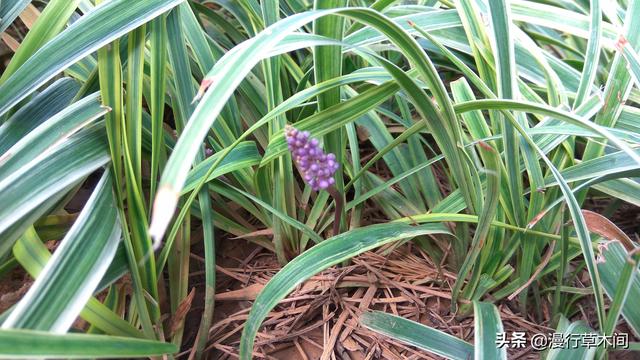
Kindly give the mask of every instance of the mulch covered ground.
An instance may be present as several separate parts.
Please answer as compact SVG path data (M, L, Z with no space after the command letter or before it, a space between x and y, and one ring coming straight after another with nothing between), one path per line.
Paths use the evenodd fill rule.
M346 266L331 268L305 282L279 304L264 322L256 340L256 357L274 359L433 359L424 352L374 333L358 325L359 315L368 310L378 310L401 316L431 326L468 341L473 342L473 317L457 318L450 312L451 289L456 275L438 267L417 247L408 243L396 248L389 246L357 256ZM272 253L255 246L243 246L241 240L223 241L219 250L218 279L214 325L209 333L209 358L237 359L239 338L253 300L268 281L280 268ZM552 332L552 329L533 323L515 314L509 307L499 306L506 332L524 331L530 334ZM539 358L530 348L513 353L514 358ZM195 326L184 335L194 337L197 330ZM192 312L199 314L195 304ZM182 356L188 357L188 349Z

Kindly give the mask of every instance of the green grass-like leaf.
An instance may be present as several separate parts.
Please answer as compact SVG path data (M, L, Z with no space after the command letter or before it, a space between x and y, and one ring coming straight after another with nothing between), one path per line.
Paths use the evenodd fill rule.
M59 335L47 332L28 330L8 330L2 329L0 333L0 345L3 350L0 354L0 358L7 359L52 358L126 358L156 356L173 353L177 351L176 345L154 341L98 335L72 334Z
M473 345L459 339L443 332L409 320L405 319L401 317L376 311L364 313L360 318L360 323L364 326L374 331L412 345L431 353L451 359L465 360L473 358L474 350Z

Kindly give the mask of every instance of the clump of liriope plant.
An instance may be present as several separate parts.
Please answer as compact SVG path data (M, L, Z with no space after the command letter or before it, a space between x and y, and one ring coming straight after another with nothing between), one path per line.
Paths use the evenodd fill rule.
M291 154L297 169L304 180L314 191L326 190L335 199L335 216L333 226L333 236L338 234L340 225L342 208L343 207L342 198L335 186L335 174L340 166L334 153L325 153L321 147L318 139L311 137L309 131L301 131L288 124L285 129L285 134L289 150Z

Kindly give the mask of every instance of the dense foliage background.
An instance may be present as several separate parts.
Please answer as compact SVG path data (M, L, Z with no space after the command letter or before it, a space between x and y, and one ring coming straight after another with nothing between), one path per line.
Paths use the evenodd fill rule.
M250 359L258 329L277 304L309 278L333 266L348 266L351 258L385 245L383 255L408 244L427 256L434 271L454 274L442 281L425 274L424 282L447 294L450 319L474 316L470 339L393 315L396 311L357 312L358 325L442 357L504 359L508 351L495 345L503 326L496 305L507 306L521 318L565 334L631 332L632 348L638 349L640 280L636 275L640 154L640 109L640 1L400 0L103 0L1 0L0 27L3 42L0 84L0 275L5 283L22 270L35 279L0 315L0 357L213 357L208 331L215 325L216 247L249 245L274 255L282 268L258 291L239 338L227 352ZM285 141L285 124L310 133L340 164L332 191L314 191L299 174ZM615 353L601 348L557 349L535 354L548 359L602 358Z

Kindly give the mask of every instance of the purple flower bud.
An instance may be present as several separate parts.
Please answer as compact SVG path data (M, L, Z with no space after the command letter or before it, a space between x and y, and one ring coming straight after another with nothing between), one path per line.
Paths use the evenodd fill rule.
M299 170L303 178L314 191L324 190L336 183L335 182L334 176L339 166L335 155L330 153L326 155L320 146L319 139L311 138L309 131L300 131L288 125L285 129L285 134L288 147Z

